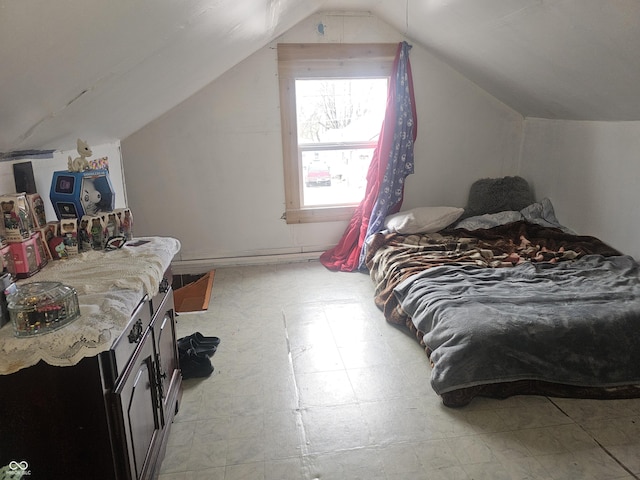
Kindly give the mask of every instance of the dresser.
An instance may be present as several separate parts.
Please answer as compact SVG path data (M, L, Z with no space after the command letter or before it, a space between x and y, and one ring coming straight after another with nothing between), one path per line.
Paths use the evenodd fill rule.
M43 479L150 479L158 476L172 421L179 408L182 390L176 343L175 322L170 261L179 244L151 238L137 250L93 254L78 265L62 264L42 276L47 279L59 277L65 285L77 282L81 317L59 330L29 339L7 337L8 324L0 330L0 364L4 374L0 376L0 465L26 473L24 478ZM80 268L79 277L84 277L91 261L100 262L109 261L108 272L93 285L86 285L87 279L72 280L73 269ZM29 349L40 349L35 357ZM38 274L30 281L39 281ZM104 279L113 274L114 280Z

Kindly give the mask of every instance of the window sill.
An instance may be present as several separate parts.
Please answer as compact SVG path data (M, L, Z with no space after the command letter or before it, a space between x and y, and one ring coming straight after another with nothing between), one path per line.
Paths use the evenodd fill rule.
M290 209L285 212L284 218L287 224L314 223L336 221L350 220L357 207L355 206L342 206L338 207L322 207L298 209Z

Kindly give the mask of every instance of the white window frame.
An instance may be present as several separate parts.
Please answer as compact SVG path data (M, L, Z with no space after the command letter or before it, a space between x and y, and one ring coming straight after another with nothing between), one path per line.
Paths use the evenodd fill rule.
M371 78L390 77L397 48L397 44L378 43L374 44L321 44L278 44L278 67L280 94L281 118L285 196L285 219L288 224L346 220L350 219L356 207L352 205L338 206L322 206L304 207L302 203L302 170L301 151L298 145L295 84L296 79L349 78Z

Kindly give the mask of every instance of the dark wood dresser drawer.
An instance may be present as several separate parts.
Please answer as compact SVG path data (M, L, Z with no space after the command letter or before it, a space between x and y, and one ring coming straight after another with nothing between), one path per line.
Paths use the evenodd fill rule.
M114 380L120 376L134 354L151 322L151 315L149 303L145 298L138 306L132 315L130 320L120 336L115 341L112 348L112 352L114 359Z

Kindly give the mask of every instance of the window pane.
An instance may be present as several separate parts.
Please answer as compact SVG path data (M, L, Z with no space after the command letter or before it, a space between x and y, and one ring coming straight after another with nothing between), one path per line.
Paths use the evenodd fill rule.
M379 133L386 107L387 78L364 78L362 79L296 79L296 97L298 140L298 145L313 143L340 142L375 141Z
M357 205L364 196L367 172L380 131L385 112L387 91L387 78L370 78L352 79L331 78L327 79L296 79L295 84L299 159L301 160L301 207L348 205Z
M363 199L366 185L366 176L375 146L368 148L340 149L332 150L310 150L302 152L302 170L303 174L302 191L302 203L304 207L339 205L352 205L357 204Z

